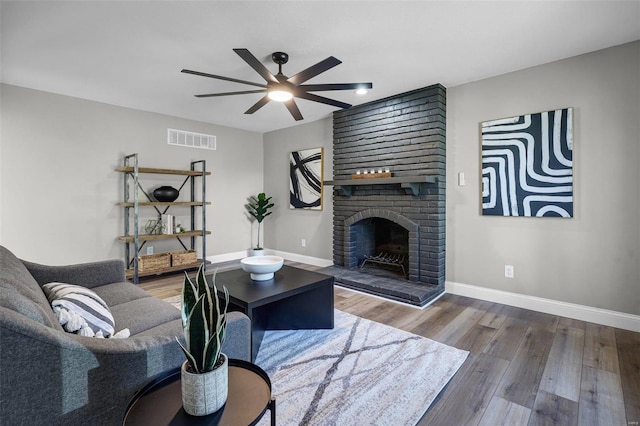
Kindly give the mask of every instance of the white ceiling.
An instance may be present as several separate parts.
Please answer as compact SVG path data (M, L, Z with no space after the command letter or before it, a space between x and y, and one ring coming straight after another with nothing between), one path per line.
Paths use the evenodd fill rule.
M344 63L306 82L310 84L325 83L373 82L373 89L362 97L349 92L323 92L319 93L354 105L438 83L450 87L640 39L640 2L596 1L497 1L262 1L85 1L1 2L1 82L9 84L254 131L265 132L321 119L333 113L333 107L303 100L296 100L305 120L296 123L283 105L272 102L251 116L243 113L262 96L258 94L199 99L193 94L255 89L249 86L179 73L184 68L257 82L265 83L232 49L247 48L275 74L277 67L269 58L274 51L285 51L291 56L283 71L290 76L332 55Z

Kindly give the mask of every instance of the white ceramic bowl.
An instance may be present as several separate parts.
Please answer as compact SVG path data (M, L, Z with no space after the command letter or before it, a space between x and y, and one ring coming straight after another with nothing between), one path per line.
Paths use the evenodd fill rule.
M278 271L283 265L284 259L279 256L255 256L251 257L248 257L241 260L241 266L244 271L249 272L252 280L259 281L263 281L271 279L274 277L274 272Z

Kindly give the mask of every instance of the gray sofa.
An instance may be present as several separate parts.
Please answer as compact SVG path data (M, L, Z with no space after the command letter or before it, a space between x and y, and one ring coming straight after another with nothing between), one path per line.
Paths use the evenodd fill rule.
M67 266L46 266L20 260L6 248L0 246L0 425L76 425L121 425L128 404L133 395L151 381L169 371L177 368L186 359L174 337L183 337L179 310L170 304L152 296L124 279L124 263L116 260ZM40 286L51 281L82 285L92 289L108 304L115 319L116 331L129 328L131 337L123 339L104 339L85 337L65 332L58 322ZM228 313L228 336L222 351L232 358L250 360L250 323L248 317L238 312Z

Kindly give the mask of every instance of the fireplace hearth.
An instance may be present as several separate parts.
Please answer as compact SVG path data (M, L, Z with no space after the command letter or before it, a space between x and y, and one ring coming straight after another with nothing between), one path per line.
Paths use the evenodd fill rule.
M398 300L404 298L395 293L405 292L410 302L421 306L444 292L445 270L445 171L446 89L440 84L340 111L333 114L334 152L334 180L324 184L334 186L333 194L334 216L333 223L334 275L338 284ZM370 179L352 179L359 169L388 169L394 177Z

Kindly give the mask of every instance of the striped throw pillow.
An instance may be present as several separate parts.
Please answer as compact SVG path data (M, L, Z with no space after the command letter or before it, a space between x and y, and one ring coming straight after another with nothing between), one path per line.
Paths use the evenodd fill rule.
M101 298L93 291L87 288L81 286L63 283L53 282L42 286L44 292L53 308L60 307L76 313L83 318L94 333L101 331L105 338L114 334L115 322L110 310L102 298Z

